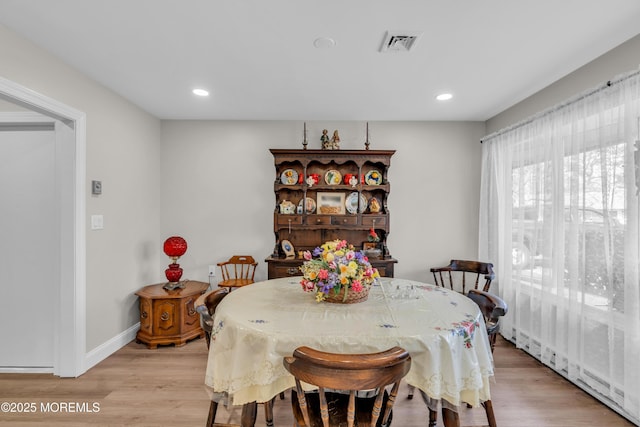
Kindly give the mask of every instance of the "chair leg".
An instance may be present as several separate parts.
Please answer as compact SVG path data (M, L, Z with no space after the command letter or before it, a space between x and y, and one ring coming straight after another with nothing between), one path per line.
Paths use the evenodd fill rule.
M491 400L488 400L482 403L483 408L484 407L489 425L491 427L497 427L497 425L494 414Z
M275 401L275 397L270 400L266 402L264 402L265 415L265 419L266 427L272 427L274 426L273 421L273 406Z
M493 354L496 342L497 334L498 333L494 333L489 336L489 338L491 353Z
M436 427L437 421L437 411L436 411L429 409L429 420L428 427Z
M217 411L218 403L212 400L210 404L208 417L207 420L206 427L212 427L215 421L215 419Z
M427 396L425 392L421 390L419 390L422 398L424 402L428 409L429 417L428 427L436 427L438 414L437 410L438 406L437 402ZM436 408L435 410L431 409L432 407Z
M409 399L413 399L414 392L415 390L415 386L411 385L408 385L409 392L407 398Z

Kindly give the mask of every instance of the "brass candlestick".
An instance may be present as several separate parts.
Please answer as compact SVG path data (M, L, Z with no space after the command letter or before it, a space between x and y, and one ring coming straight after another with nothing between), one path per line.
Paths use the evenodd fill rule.
M369 138L369 129L368 122L366 122L366 132L365 149L368 150L369 150L370 143Z
M304 122L303 133L303 143L302 141L303 149L306 150L307 148L308 142L307 135L306 122Z

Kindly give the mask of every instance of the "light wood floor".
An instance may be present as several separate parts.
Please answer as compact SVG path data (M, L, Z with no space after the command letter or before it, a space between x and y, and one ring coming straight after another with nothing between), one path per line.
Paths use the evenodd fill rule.
M14 413L0 412L0 424L22 426L79 426L92 425L115 426L203 426L206 420L209 404L203 383L207 352L204 340L195 340L182 347L169 346L151 350L140 344L131 343L77 379L62 379L44 374L0 374L0 402L13 402L13 409L19 409L18 404L37 411L33 413ZM632 424L509 343L500 338L494 354L496 370L495 382L492 386L493 403L498 425L504 427L634 426ZM422 427L427 425L427 409L418 395L412 400L407 399L404 386L395 407L393 425L397 427ZM274 409L275 426L292 427L292 422L289 394L285 401L277 400ZM463 409L461 419L464 426L487 425L483 409ZM233 409L229 412L220 407L216 422L239 421L240 410ZM63 412L58 409L67 402L77 402L76 412ZM260 404L257 426L264 426L263 408ZM81 405L92 408L95 402L99 407L99 412L86 412ZM43 412L46 406L49 402L49 412Z

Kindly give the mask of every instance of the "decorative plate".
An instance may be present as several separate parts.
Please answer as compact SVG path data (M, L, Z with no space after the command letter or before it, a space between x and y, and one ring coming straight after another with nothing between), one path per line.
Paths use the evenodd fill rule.
M311 214L315 212L316 208L316 203L312 198L308 197L306 199L306 212L307 214ZM301 199L298 204L298 211L302 213L303 207L303 200L305 199Z
M326 172L324 177L326 184L331 185L336 185L341 184L342 180L342 176L340 172L332 169Z
M291 169L286 169L286 170L282 172L280 179L281 183L287 185L293 185L297 184L298 180L298 174L295 170Z
M375 170L370 170L365 176L365 183L368 185L380 185L382 182L382 175L379 171Z
M294 247L290 241L288 240L282 240L281 245L282 249L285 254L286 258L294 258L295 256L295 252Z
M345 202L346 209L349 213L354 214L358 212L358 192L351 192ZM360 193L360 213L362 213L366 210L367 206L367 200L364 195Z

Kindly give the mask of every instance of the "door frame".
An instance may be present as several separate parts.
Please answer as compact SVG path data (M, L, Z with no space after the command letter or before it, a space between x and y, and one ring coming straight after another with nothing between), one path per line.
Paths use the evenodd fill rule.
M58 295L54 310L54 359L53 374L63 377L77 377L86 371L86 234L85 226L86 218L86 198L85 194L86 168L86 114L0 76L0 97L27 109L47 116L62 122L74 130L72 147L59 141L58 123L56 126L56 192L59 202L58 217L59 221L60 263L57 283L59 284ZM24 302L25 316L29 315L29 305ZM20 372L29 372L23 368Z

